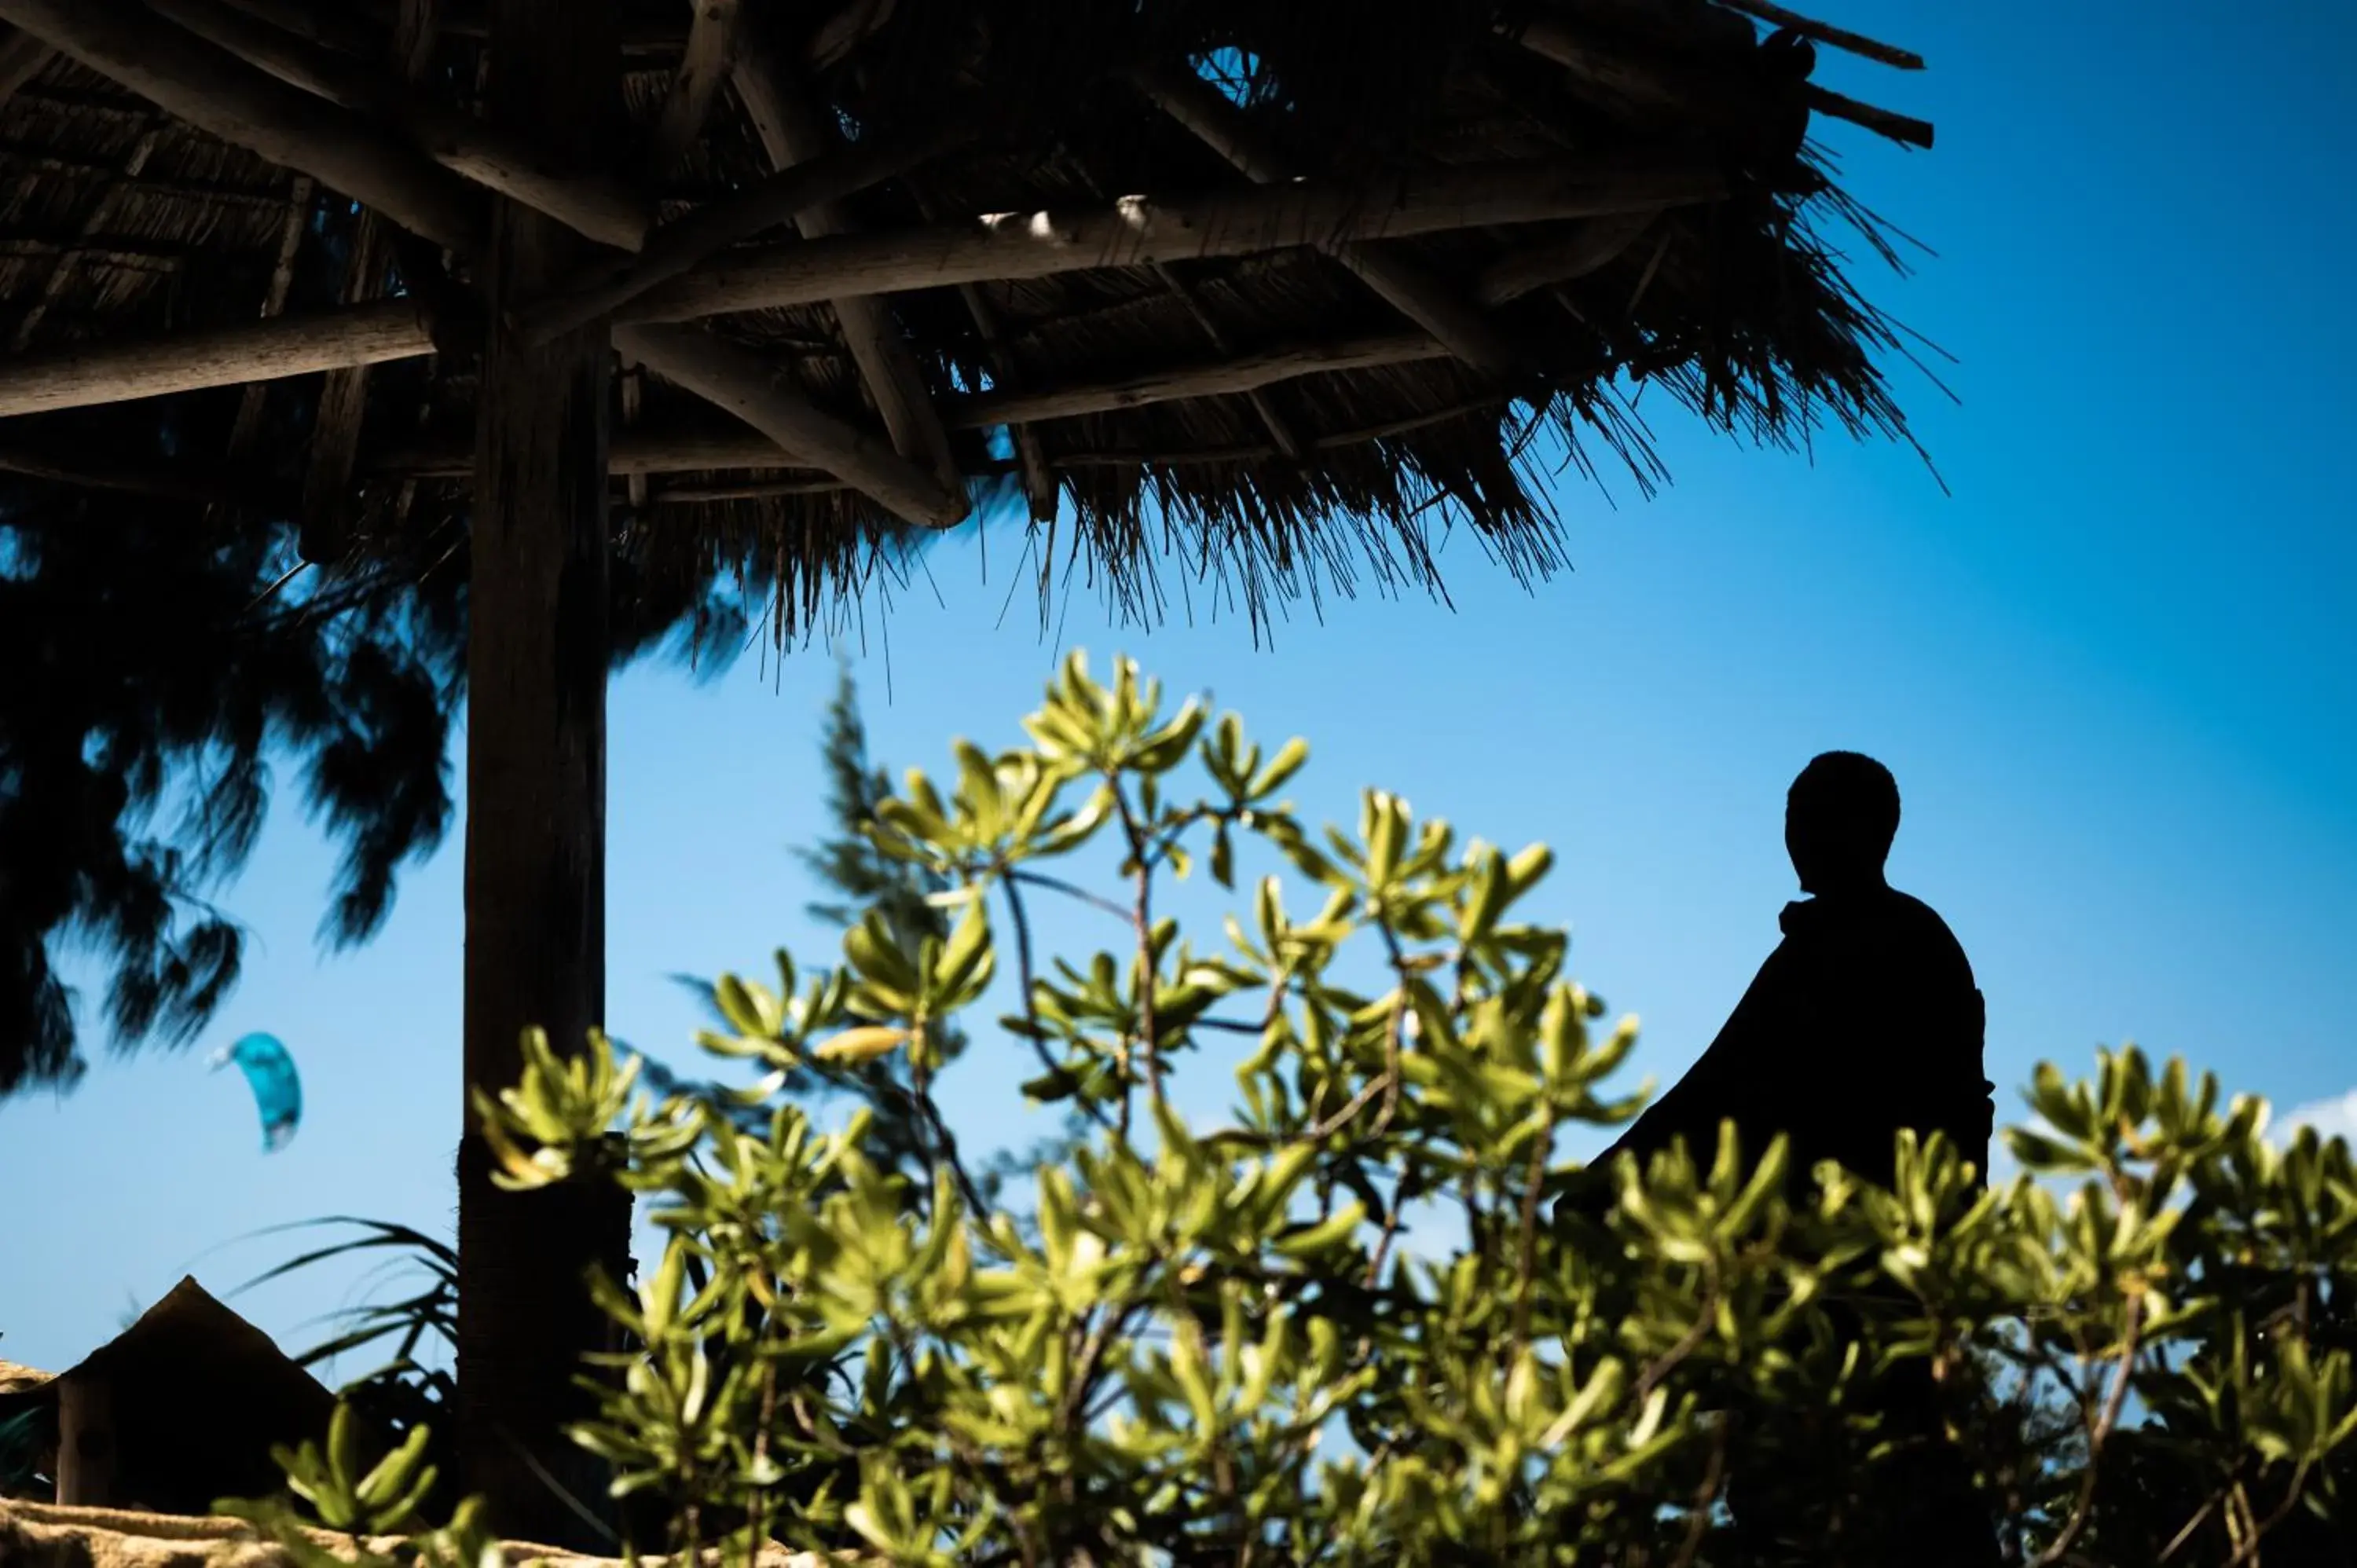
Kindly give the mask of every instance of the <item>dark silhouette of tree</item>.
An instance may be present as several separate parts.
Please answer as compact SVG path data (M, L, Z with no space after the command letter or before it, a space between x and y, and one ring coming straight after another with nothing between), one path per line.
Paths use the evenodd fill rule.
M459 529L422 538L414 553L337 571L300 569L292 521L214 519L191 505L25 483L0 491L0 1094L36 1085L70 1086L87 1066L67 972L80 954L104 976L103 1024L116 1049L186 1044L237 983L246 939L232 911L216 901L247 860L286 774L340 855L317 935L333 950L368 940L391 910L400 869L437 848L455 818L449 745L465 678L467 559ZM746 638L736 578L649 568L625 535L616 543L614 665L660 652L715 675Z

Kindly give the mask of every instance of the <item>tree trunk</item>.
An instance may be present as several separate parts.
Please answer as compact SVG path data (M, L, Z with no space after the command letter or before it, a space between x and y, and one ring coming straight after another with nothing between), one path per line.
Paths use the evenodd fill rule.
M518 1081L522 1031L537 1026L561 1052L579 1052L603 1008L605 725L608 657L608 456L611 350L603 317L534 349L503 325L505 308L576 274L587 260L587 242L555 220L503 199L493 215L472 518L467 801L464 1056L467 1082L495 1091ZM585 1351L604 1348L605 1327L583 1284L588 1267L627 1268L628 1197L589 1185L517 1196L493 1186L488 1152L469 1112L459 1156L458 1456L465 1487L487 1496L498 1531L564 1547L604 1545L583 1514L604 1514L603 1477L558 1433L584 1399L570 1384ZM490 9L490 113L499 124L564 140L551 151L580 169L613 156L620 104L617 0L495 0Z

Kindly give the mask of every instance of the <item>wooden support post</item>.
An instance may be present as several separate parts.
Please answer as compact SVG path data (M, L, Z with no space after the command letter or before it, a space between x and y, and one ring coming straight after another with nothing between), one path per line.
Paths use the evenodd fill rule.
M300 170L438 243L469 252L478 248L483 209L475 191L398 137L279 81L238 58L170 24L134 0L0 0L0 19L12 23L197 127L283 166Z
M957 466L912 349L887 306L864 290L831 295L830 302L849 350L897 451L928 467L945 485L958 485ZM737 88L774 167L780 170L832 154L836 138L823 129L799 78L761 39L748 38L740 46L736 70ZM856 232L853 220L832 202L803 209L794 220L806 241Z
M1492 322L1410 256L1375 245L1343 243L1334 247L1333 256L1400 312L1444 343L1456 357L1492 375L1512 376L1520 369L1520 355ZM1298 173L1247 117L1199 76L1173 66L1157 64L1138 70L1132 79L1150 101L1250 179L1264 186L1295 179Z
M102 1374L67 1375L58 1380L58 1472L55 1477L57 1503L64 1506L102 1508L112 1505L117 1453L111 1386Z
M489 309L478 413L468 649L463 1058L466 1086L495 1092L518 1081L522 1032L537 1026L560 1054L578 1054L604 1009L606 708L610 649L608 451L612 354L604 320L534 349L504 325L506 308L578 271L587 244L557 221L511 200L497 204L483 278ZM606 1507L604 1476L560 1431L585 1412L581 1356L606 1344L606 1326L583 1283L593 1263L620 1273L627 1267L628 1195L601 1183L566 1183L551 1191L516 1195L495 1187L491 1154L466 1104L459 1153L456 1449L460 1489L486 1496L494 1530L564 1547L604 1547L576 1510ZM492 0L487 113L503 129L547 137L552 155L585 168L618 155L621 115L618 0Z
M1190 199L1125 199L1105 209L991 214L975 220L864 234L842 234L715 258L631 302L617 318L636 321L678 321L737 311L807 304L858 290L872 294L1279 251L1533 221L1663 209L1718 199L1726 188L1717 166L1693 153L1602 155L1500 165L1469 165L1372 181L1305 181Z
M844 479L909 521L932 529L952 526L967 515L968 504L962 481L952 486L892 449L888 444L823 412L783 381L777 370L757 356L694 328L628 327L615 329L615 345L622 353L759 430L799 464L822 467Z

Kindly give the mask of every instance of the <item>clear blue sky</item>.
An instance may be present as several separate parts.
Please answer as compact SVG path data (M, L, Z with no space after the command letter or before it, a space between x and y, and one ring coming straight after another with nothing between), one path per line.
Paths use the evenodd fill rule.
M1944 372L1960 405L1902 370L1900 383L1953 496L1902 450L1824 441L1811 459L1739 450L1648 399L1677 488L1650 505L1567 484L1560 498L1577 572L1524 596L1459 538L1446 554L1456 606L1363 600L1297 614L1262 650L1235 619L1117 633L1081 589L1064 635L1100 656L1127 648L1178 687L1210 690L1264 736L1308 735L1316 755L1297 796L1317 815L1349 817L1361 784L1382 784L1493 841L1550 840L1562 853L1545 909L1577 929L1577 972L1647 1024L1641 1062L1665 1082L1696 1055L1770 945L1792 881L1779 843L1782 788L1816 750L1861 747L1893 766L1907 800L1893 877L1942 908L1968 948L1990 1001L1989 1065L2005 1111L2040 1058L2083 1068L2098 1044L2132 1037L2290 1106L2340 1100L2357 1081L2345 991L2357 935L2357 532L2344 479L2357 328L2345 286L2357 122L2343 95L2357 28L2344 8L2296 3L2256 19L2192 4L1919 7L1843 0L1830 18L1921 49L1932 69L1911 78L1827 55L1824 80L1937 122L1939 151L1910 156L1833 126L1858 194L1938 252L1909 283L1859 274L1900 317L1961 358ZM0 1285L0 1359L65 1366L190 1269L219 1292L283 1255L283 1240L206 1251L264 1225L340 1210L447 1226L458 1109L459 859L457 843L409 881L385 935L360 953L322 961L312 940L328 857L297 819L281 814L229 903L258 934L245 982L197 1053L102 1061L75 1095L0 1104L0 1187L14 1195ZM834 669L823 649L741 666L708 689L658 670L620 681L613 702L610 1019L618 1035L682 1055L695 1016L666 973L759 966L773 945L830 950L799 911L811 888L788 850L821 829L814 745ZM1054 662L1023 602L996 625L1018 537L998 536L986 585L970 536L947 542L890 615L890 705L877 606L858 664L880 756L897 765L940 762L953 734L1007 742ZM264 1157L242 1084L204 1072L200 1052L254 1027L282 1034L306 1073L307 1119L291 1148ZM973 1066L952 1101L970 1142L1028 1141L1011 1073ZM339 1294L327 1283L259 1291L239 1304L291 1343ZM1206 1067L1189 1096L1203 1111L1225 1103L1225 1075ZM1049 940L1097 936L1084 913L1057 918Z

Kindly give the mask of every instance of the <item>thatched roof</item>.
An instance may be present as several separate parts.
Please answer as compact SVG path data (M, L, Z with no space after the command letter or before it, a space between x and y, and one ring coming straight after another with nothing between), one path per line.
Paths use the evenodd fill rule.
M1930 128L1812 85L1816 39L1900 66L1919 61L1747 0L1363 0L1347 6L1284 0L857 0L805 32L810 7L651 0L628 20L628 120L610 166L536 177L475 145L480 8L446 0L403 88L394 0L0 0L24 32L0 47L0 469L306 520L307 553L323 559L428 537L465 513L476 358L468 319L483 180L639 252L640 285L619 284L617 345L661 372L625 376L613 457L635 528L673 551L769 557L806 596L910 520L939 525L978 502L1067 521L1058 540L1135 609L1154 596L1137 576L1167 525L1189 563L1254 605L1375 569L1425 576L1441 529L1466 525L1516 575L1544 575L1560 558L1533 437L1554 430L1580 460L1658 477L1614 376L1625 371L1749 437L1792 443L1817 425L1904 434L1877 361L1897 340L1846 280L1826 227L1857 221L1817 143L1877 134L1928 145ZM742 372L786 390L759 433L674 382ZM692 243L787 163L811 177L725 248ZM364 195L408 231L361 241L352 195ZM352 166L383 176L385 195L333 188ZM321 364L380 360L324 393ZM714 338L740 351L688 367Z
M283 1353L266 1335L202 1289L192 1278L185 1278L126 1330L67 1372L18 1386L0 1401L0 1414L12 1413L28 1402L54 1407L61 1390L76 1380L107 1385L109 1489L114 1498L172 1513L204 1513L220 1496L266 1496L282 1479L269 1451L274 1444L296 1443L325 1434L335 1397L313 1376Z

